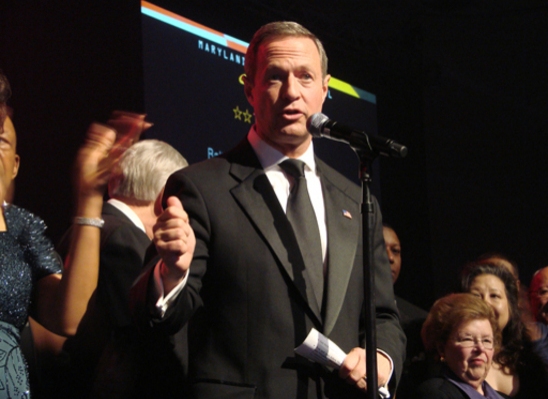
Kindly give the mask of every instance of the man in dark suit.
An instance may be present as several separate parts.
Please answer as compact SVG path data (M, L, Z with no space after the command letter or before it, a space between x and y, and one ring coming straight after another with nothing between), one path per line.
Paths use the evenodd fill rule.
M422 326L428 314L425 310L398 296L395 296L396 302L400 317L400 323L407 339L406 352L406 357L401 378L398 387L397 397L400 399L413 398L415 394L415 390L418 385L426 376L426 371L425 352L421 337L421 332ZM389 225L385 223L383 226L383 234L391 270L393 284L395 284L399 276L401 270L402 260L401 253L402 249L400 241L394 229Z
M105 223L101 231L100 266L98 286L93 300L77 334L65 343L65 350L70 354L72 382L68 396L87 397L91 391L93 396L110 397L144 397L142 387L134 395L136 387L141 387L139 377L153 353L145 352L147 348L135 337L128 301L130 287L141 272L147 250L151 243L153 226L162 210L160 202L165 182L170 174L189 165L184 157L170 145L158 140L142 140L132 146L124 153L109 180L108 186L109 200L103 205L102 216ZM160 356L171 357L176 361L175 355L168 350Z
M363 272L361 239L360 188L314 156L311 136L306 129L307 118L321 109L328 90L327 58L320 42L312 33L296 23L283 22L265 25L254 35L246 55L245 93L255 112L255 123L246 138L234 149L221 156L190 167L171 176L165 190L166 208L155 227L154 241L161 257L133 289L136 319L143 328L174 330L189 323L189 381L193 398L342 398L363 397L366 389ZM379 384L394 387L402 366L405 341L395 306L389 267L383 243L380 212L375 201L375 228L373 232L375 262ZM298 245L301 238L294 232L303 226L292 225L285 212L298 180L278 165L287 159L298 159L304 162L304 173L321 245L316 255L319 259L319 273L306 261L310 248ZM348 353L339 370L331 370L296 354L293 349L302 343L312 327L321 332ZM319 274L320 286L314 284L315 274ZM192 229L185 225L189 219Z

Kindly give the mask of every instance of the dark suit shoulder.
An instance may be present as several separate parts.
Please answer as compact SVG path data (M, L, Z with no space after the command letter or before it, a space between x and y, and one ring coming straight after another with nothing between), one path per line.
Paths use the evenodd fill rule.
M225 174L233 165L237 165L241 167L255 169L262 167L253 149L245 137L238 145L225 153L213 158L194 163L185 168L177 171L170 176L172 177L183 176L196 177L208 174Z
M455 385L443 377L434 377L423 382L418 388L416 398L419 399L466 399L469 397Z
M102 234L118 227L122 225L132 226L136 227L130 219L121 211L114 206L108 203L104 203L101 216L105 222L102 230Z
M102 216L105 223L101 231L101 248L102 250L113 242L117 245L125 243L137 248L145 245L145 249L142 251L143 255L146 248L150 244L150 240L144 231L135 225L126 215L111 204L105 203L103 207Z
M335 169L326 163L322 160L320 158L316 157L317 168L322 176L326 180L355 201L359 201L361 197L361 192L360 187L356 183L352 181Z

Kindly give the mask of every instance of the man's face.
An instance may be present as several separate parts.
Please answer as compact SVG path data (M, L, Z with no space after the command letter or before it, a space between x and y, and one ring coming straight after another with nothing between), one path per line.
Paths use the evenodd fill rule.
M388 257L390 264L391 272L393 283L395 283L400 273L401 267L401 248L399 239L394 230L388 227L383 227L383 234L387 252Z
M16 153L16 133L12 122L10 118L6 116L3 126L3 130L0 134L0 201L4 201L8 192L10 186L18 171L19 165L19 157Z
M322 74L319 51L312 39L300 37L281 37L271 39L261 44L258 49L255 75L253 81L245 78L245 92L249 102L254 109L256 130L259 136L266 142L286 155L293 155L298 156L308 148L312 136L307 132L306 125L307 118L315 113L320 112L328 90L329 75L324 78Z
M542 268L534 277L531 283L530 292L530 296L531 310L537 321L548 325L548 268Z

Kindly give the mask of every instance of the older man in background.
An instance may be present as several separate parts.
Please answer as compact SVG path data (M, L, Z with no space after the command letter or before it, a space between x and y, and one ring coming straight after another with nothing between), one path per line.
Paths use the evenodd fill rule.
M159 337L152 342L144 342L132 326L132 321L129 309L129 291L134 281L141 272L153 234L152 229L161 210L161 197L165 183L170 174L189 165L186 159L170 145L162 141L149 139L140 141L130 147L123 155L109 180L108 187L109 200L103 206L102 217L105 223L101 231L100 273L98 287L88 312L77 335L65 343L65 350L70 356L70 367L71 383L65 383L68 397L91 397L144 398L146 389L161 397L163 387L172 385L163 383L161 369L179 363L168 336ZM160 372L153 381L148 381L151 369Z

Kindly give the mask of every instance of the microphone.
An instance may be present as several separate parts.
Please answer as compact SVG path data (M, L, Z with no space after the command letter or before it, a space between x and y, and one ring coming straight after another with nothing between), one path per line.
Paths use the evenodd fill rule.
M311 133L313 137L324 137L349 144L353 148L357 150L368 150L388 157L403 158L407 155L407 147L397 143L394 140L374 135L369 135L365 133L338 123L330 119L322 113L314 113L307 121L307 130Z

